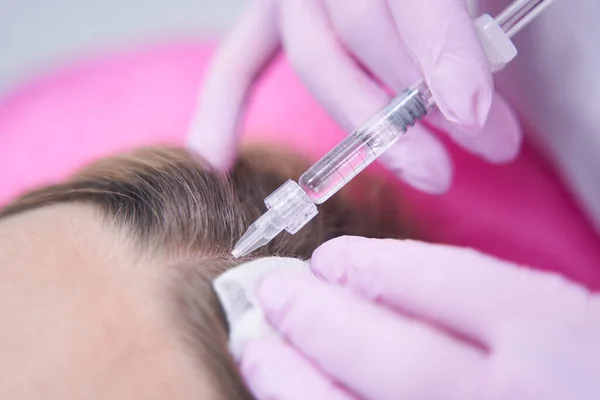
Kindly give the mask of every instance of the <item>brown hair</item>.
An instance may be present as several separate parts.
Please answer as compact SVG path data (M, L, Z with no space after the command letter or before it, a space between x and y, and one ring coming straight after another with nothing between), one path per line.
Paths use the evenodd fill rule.
M224 399L244 399L251 398L227 350L227 325L211 285L212 280L222 272L239 262L231 258L230 251L245 229L265 211L264 198L289 178L296 180L306 165L302 160L286 152L256 148L245 151L229 175L213 171L200 157L187 150L175 148L149 148L99 161L84 169L65 182L30 192L0 211L0 218L52 204L68 202L84 202L92 204L100 209L108 224L126 232L143 253L155 253L171 261L167 273L170 310L181 334L181 338L195 355L198 363L209 367L210 378L217 393ZM270 243L252 254L252 258L276 255L307 258L318 245L336 236L351 234L375 237L400 237L406 235L397 218L396 197L387 186L366 181L353 187L362 194L359 205L353 200L352 189L340 194L321 206L319 215L296 235L280 234Z

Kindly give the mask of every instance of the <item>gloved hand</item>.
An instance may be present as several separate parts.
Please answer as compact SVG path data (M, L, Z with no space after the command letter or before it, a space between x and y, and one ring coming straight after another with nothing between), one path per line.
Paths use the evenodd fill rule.
M445 119L434 112L428 120L432 125L445 130L462 146L492 162L504 162L515 158L521 143L521 131L509 106L493 89L491 73L464 0L352 0L254 0L252 6L222 45L212 62L199 102L197 115L190 132L189 145L200 152L216 167L227 169L236 156L239 126L250 89L281 45L287 57L303 81L335 119L349 132L357 128L392 99L390 93L398 93L424 76ZM415 127L380 159L402 179L426 192L439 193L449 188L452 172L451 161L442 144L422 125Z
M250 343L244 351L241 363L242 373L258 399L378 399L486 399L499 400L600 399L600 297L558 276L526 269L467 249L419 242L342 237L326 243L316 250L311 261L312 270L322 281L309 274L283 272L264 278L259 288L260 300L271 323L287 339L287 344L267 341Z

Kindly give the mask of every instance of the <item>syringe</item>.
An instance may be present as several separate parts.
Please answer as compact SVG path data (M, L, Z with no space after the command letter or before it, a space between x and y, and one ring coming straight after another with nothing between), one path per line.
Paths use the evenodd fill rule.
M332 196L394 144L415 123L425 117L429 110L436 106L431 93L425 82L421 81L404 91L373 117L361 128L351 134L311 167L299 178L298 183L289 180L265 199L268 211L251 225L235 246L232 253L235 258L241 257L268 243L284 229L293 235L319 213L315 204L321 204ZM515 0L494 19L485 13L474 21L493 72L500 70L517 55L517 50L510 39L555 0Z

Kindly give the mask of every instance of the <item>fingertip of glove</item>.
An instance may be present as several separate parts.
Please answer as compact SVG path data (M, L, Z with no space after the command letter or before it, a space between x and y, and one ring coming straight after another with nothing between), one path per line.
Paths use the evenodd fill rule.
M425 129L418 127L414 128L382 156L382 162L399 178L411 186L426 193L439 195L447 192L450 188L453 174L453 166L450 156L439 139Z
M277 324L285 315L290 304L297 293L302 280L299 275L289 272L281 272L264 277L260 283L258 290L258 294L261 304L269 319L272 323Z
M476 137L485 125L489 115L494 93L493 84L489 67L478 63L468 64L461 60L457 61L455 57L444 57L437 63L433 74L430 80L430 86L435 98L437 106L442 112L447 120L454 124L467 137Z
M427 168L404 170L398 172L398 177L413 187L425 193L436 195L441 195L447 193L450 189L452 177L452 171L450 167L444 163L431 163L425 167Z
M314 251L311 260L311 269L316 276L325 281L332 283L345 284L347 280L347 272L350 265L349 254L353 249L359 248L369 239L353 236L342 236L333 239L323 244Z

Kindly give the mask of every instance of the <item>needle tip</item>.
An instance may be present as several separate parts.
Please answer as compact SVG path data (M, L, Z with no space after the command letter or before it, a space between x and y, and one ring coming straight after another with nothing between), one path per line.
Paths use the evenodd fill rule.
M270 223L257 223L257 221L248 228L248 229L235 245L232 254L236 259L244 256L269 243L272 238L282 230L280 229L273 229ZM268 222L271 215L267 213L260 218L265 218Z
M231 253L235 259L239 258L245 255L242 251L238 245L236 245L232 251Z

